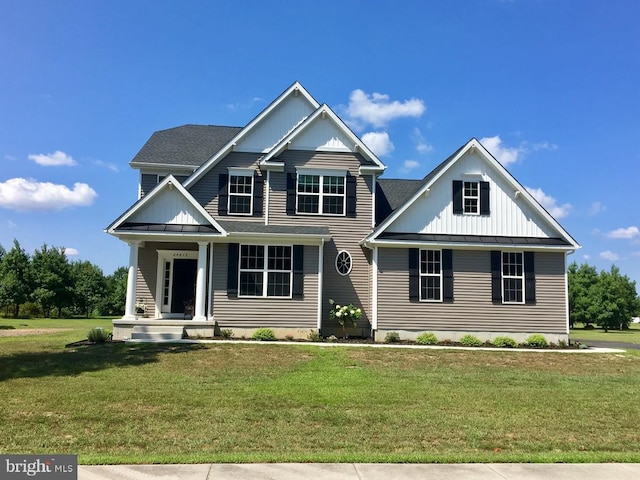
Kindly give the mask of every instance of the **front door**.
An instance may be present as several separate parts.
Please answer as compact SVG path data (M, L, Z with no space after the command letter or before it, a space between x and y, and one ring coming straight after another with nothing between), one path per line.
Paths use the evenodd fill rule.
M195 290L197 267L197 260L191 259L174 259L173 264L172 295L171 293L171 313L185 313L193 315L193 310L195 303Z

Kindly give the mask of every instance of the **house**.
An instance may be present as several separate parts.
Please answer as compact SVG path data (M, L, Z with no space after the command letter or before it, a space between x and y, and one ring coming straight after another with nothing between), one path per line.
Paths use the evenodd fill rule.
M387 180L380 178L386 167L326 104L319 104L297 81L281 94L244 128L190 125L155 132L130 163L139 173L139 199L107 228L107 232L128 243L130 250L125 316L114 321L114 339L131 338L149 331L168 332L173 329L191 336L212 336L221 329L232 329L235 336L248 336L259 327L270 327L279 335L306 338L312 330L325 335L373 336L377 341L393 330L408 340L427 330L442 339L456 340L468 332L486 340L501 334L520 340L533 333L543 333L551 342L568 338L566 257L580 246L477 140L472 138L421 180ZM330 300L360 306L363 314L356 327L344 330L329 316Z

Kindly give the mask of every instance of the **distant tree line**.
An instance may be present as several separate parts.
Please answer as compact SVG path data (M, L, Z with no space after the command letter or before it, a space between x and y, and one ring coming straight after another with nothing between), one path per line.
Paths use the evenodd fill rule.
M62 248L49 247L45 244L30 256L15 239L13 246L8 252L0 244L0 311L6 316L18 317L22 316L51 317L123 315L126 296L127 268L119 267L112 275L105 276L100 268L88 261L69 261Z
M632 318L640 315L640 298L637 293L635 281L631 281L626 275L621 275L619 268L614 265L607 271L598 272L595 267L584 263L578 266L575 261L569 266L568 273L569 305L571 327L577 322L581 323L587 328L597 324L606 331L613 329L628 329Z

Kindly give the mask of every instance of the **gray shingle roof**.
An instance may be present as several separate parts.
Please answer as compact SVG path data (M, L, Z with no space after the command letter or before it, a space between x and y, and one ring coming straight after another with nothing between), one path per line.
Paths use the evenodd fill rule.
M426 234L404 233L384 232L378 237L381 239L403 241L410 241L430 243L466 243L496 245L514 245L521 246L525 245L530 246L542 245L559 246L567 246L571 244L561 238L518 237L504 236L468 235L438 234Z
M198 125L185 125L177 127L155 132L136 155L130 164L184 165L198 167L210 158L242 130L241 127Z
M262 222L236 221L230 221L218 219L218 223L229 233L241 233L270 234L293 235L320 236L329 236L330 232L327 226L317 226L299 225L295 226L273 225L266 225Z

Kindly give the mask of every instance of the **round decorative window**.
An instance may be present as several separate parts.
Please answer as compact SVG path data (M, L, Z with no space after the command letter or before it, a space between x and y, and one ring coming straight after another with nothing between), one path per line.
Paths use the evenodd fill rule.
M341 251L337 254L335 263L337 272L341 275L347 275L350 273L352 266L352 259L350 254L346 251Z

